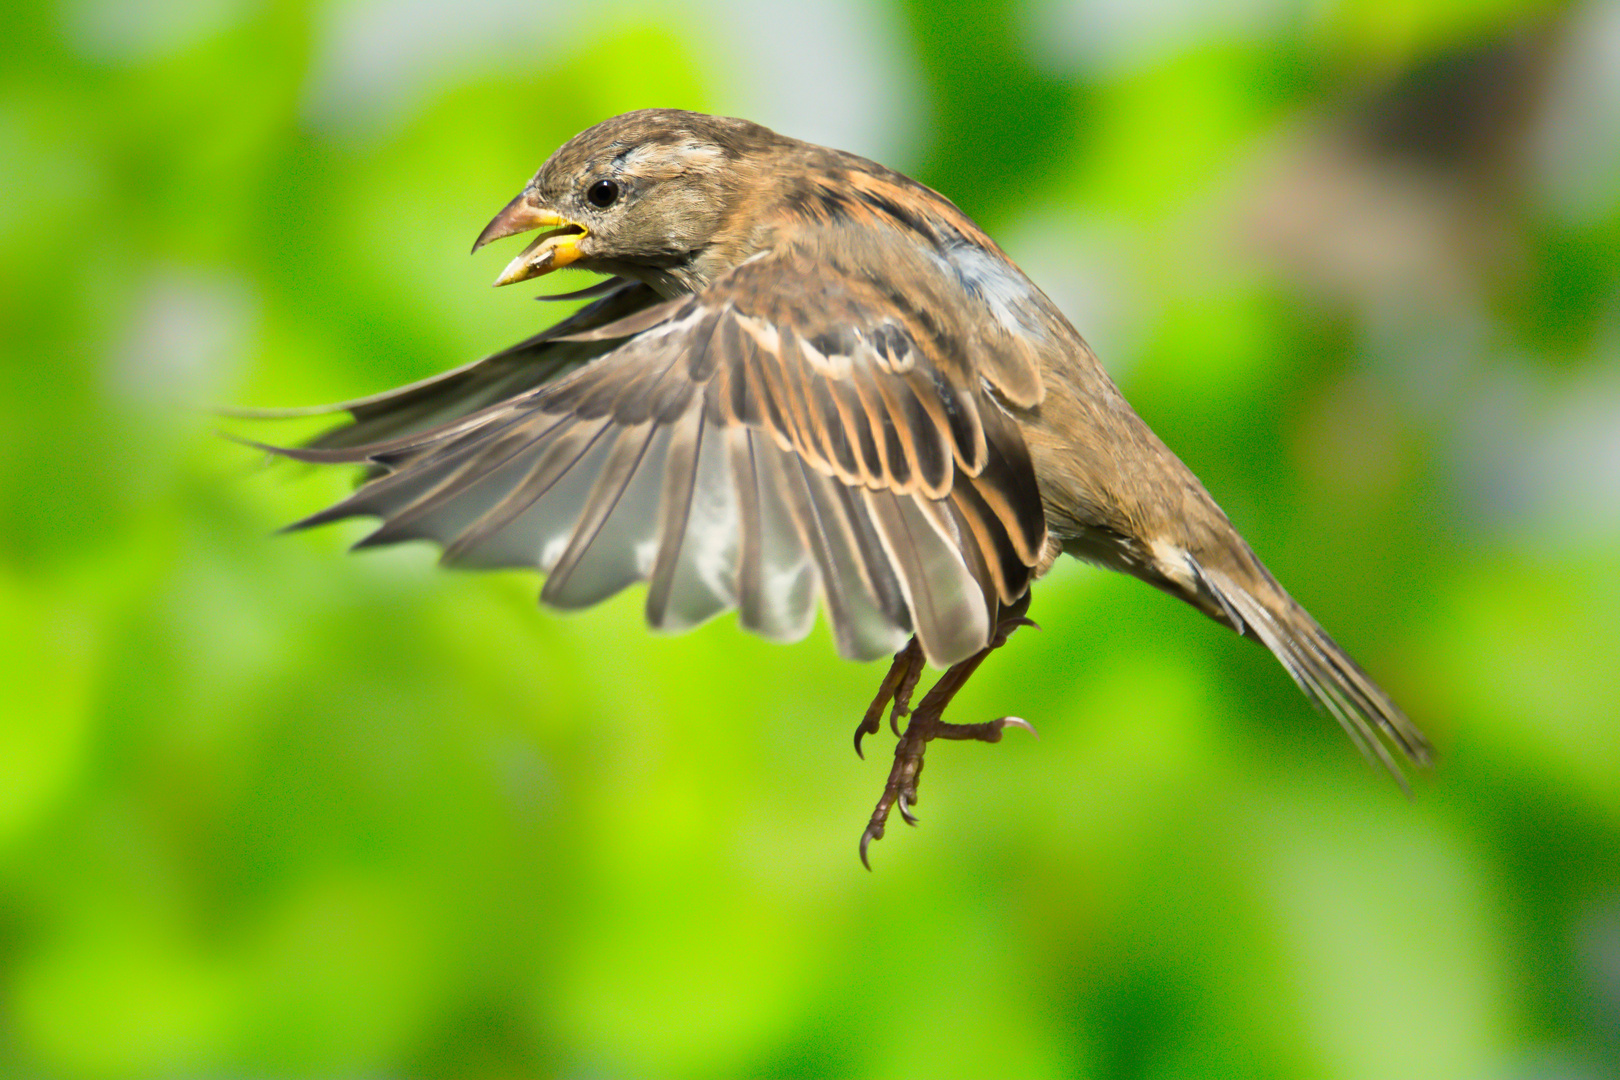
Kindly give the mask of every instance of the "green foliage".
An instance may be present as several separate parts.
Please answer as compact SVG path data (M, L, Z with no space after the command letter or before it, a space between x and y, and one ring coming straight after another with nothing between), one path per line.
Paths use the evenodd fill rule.
M958 699L957 719L1027 716L1043 738L933 748L916 831L893 826L864 873L855 844L887 768L886 734L855 760L849 737L882 672L837 661L824 631L791 648L754 640L727 618L678 639L645 632L638 589L583 615L537 611L533 576L445 574L423 548L342 555L357 528L275 537L272 530L339 497L352 477L275 465L214 436L201 404L293 405L383 390L512 342L557 313L487 284L505 255L464 256L476 232L559 142L606 115L650 104L749 112L751 87L720 6L671 17L488 5L72 2L0 15L0 429L0 1075L77 1078L165 1076L726 1077L1607 1077L1620 1070L1620 552L1614 431L1620 424L1620 195L1563 215L1522 162L1491 160L1431 198L1465 226L1425 249L1311 199L1353 185L1327 146L1383 80L1543 17L1522 0L1347 3L1235 22L1213 15L1120 56L1065 45L1045 6L913 4L877 12L929 109L909 121L917 173L977 216L1080 320L1140 411L1201 475L1276 572L1437 739L1441 763L1404 802L1262 652L1138 583L1065 563L1036 589L1035 618ZM1371 263L1333 261L1341 230L1370 239ZM252 434L290 441L316 428L302 422ZM853 74L825 56L828 85Z

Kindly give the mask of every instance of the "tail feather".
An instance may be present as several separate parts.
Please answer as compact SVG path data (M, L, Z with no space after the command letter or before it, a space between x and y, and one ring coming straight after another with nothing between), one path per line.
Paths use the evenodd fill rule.
M1335 718L1362 752L1388 770L1405 791L1410 789L1388 745L1394 745L1412 764L1429 765L1433 750L1425 737L1390 698L1299 604L1268 579L1254 589L1246 588L1224 571L1200 567L1196 574L1209 588L1222 610L1239 618L1238 630L1250 629L1281 663L1295 682L1318 707Z

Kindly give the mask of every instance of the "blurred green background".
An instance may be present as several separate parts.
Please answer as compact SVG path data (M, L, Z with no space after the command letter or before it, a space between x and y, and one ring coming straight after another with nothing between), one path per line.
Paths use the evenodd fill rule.
M0 1072L16 1077L1098 1077L1620 1077L1620 8L1482 0L823 4L555 5L515 0L35 0L0 10ZM279 538L272 530L339 497L353 477L276 465L215 437L200 404L304 405L381 390L502 347L557 313L488 283L509 253L465 254L475 233L562 140L611 113L654 104L732 113L881 159L940 189L988 228L1087 333L1138 409L1201 476L1272 568L1436 739L1441 760L1406 802L1257 648L1138 583L1066 562L1036 589L1035 618L958 699L957 719L1022 714L1042 738L934 748L916 830L894 827L862 871L855 843L887 770L888 737L861 763L849 736L882 671L838 662L823 630L792 648L761 643L724 618L684 638L654 638L640 627L640 589L580 616L538 611L534 576L445 574L425 547L344 556L362 525ZM319 429L309 423L235 428L287 441Z

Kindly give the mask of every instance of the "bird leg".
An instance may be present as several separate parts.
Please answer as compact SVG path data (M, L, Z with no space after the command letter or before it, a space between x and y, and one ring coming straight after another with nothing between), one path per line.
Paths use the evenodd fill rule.
M1035 624L1025 616L1029 602L1028 592L1016 605L1003 611L991 640L983 650L949 668L927 693L911 717L896 746L895 759L883 791L860 841L860 857L869 870L868 849L870 842L883 837L889 813L897 804L903 819L914 826L918 820L911 810L917 802L917 786L928 742L936 738L998 743L1006 726L1019 726L1034 733L1034 727L1019 717L1006 717L977 724L955 724L942 721L943 711L981 663L1020 626ZM908 711L909 699L924 666L921 650L915 637L896 657L854 737L858 754L863 735L878 732L883 709L892 699L891 727Z
M890 716L891 731L899 738L898 719L910 713L910 698L921 676L925 661L919 642L915 635L894 658L890 669L880 686L879 690L854 734L854 746L858 756L864 759L862 742L865 735L875 734L880 730L882 713L892 699L893 707Z

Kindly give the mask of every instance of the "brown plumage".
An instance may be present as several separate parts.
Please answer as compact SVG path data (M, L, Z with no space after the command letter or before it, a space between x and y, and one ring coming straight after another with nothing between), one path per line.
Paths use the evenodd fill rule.
M547 575L541 599L560 608L590 605L637 581L648 581L647 618L655 628L683 629L734 607L744 627L777 640L803 636L822 602L842 655L861 660L897 655L857 737L872 732L892 700L891 724L905 715L924 660L949 670L913 714L861 853L897 802L909 821L924 746L933 737L997 740L1005 724L947 725L939 716L959 685L1024 619L1031 584L1064 552L1138 577L1266 644L1307 694L1398 776L1385 740L1421 764L1430 748L1398 708L1276 583L1197 480L1131 410L1071 324L978 227L938 193L858 156L799 142L742 120L648 109L607 120L563 145L479 238L478 244L539 227L547 230L506 268L499 285L573 265L611 275L577 314L504 352L416 385L341 406L353 419L290 457L367 464L375 475L349 498L299 525L370 515L383 522L360 546L427 538L443 545L446 562L537 567Z

